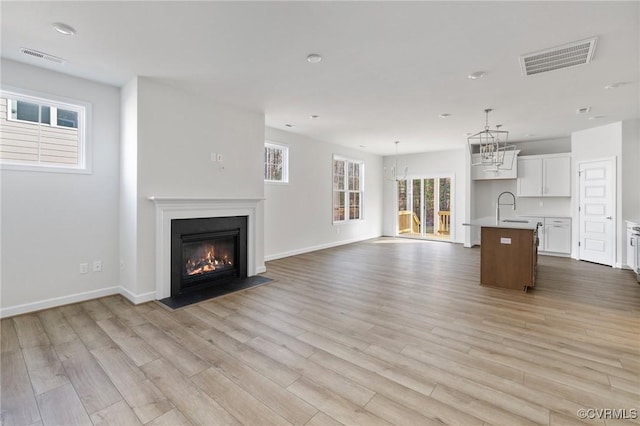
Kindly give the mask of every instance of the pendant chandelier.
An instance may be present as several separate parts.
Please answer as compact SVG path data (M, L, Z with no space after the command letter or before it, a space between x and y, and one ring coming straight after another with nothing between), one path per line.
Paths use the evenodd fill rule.
M389 169L385 166L384 171L385 179L398 182L406 179L408 171L408 166L404 167L403 175L399 177L398 170L398 147L399 141L395 141L395 165Z
M471 155L471 162L472 166L483 166L490 171L497 171L502 169L506 169L510 170L512 168L515 155L505 155L510 151L515 152L515 145L507 145L509 131L500 130L501 125L497 125L495 130L489 129L488 117L492 109L485 109L486 119L484 130L472 135L467 138L469 150Z

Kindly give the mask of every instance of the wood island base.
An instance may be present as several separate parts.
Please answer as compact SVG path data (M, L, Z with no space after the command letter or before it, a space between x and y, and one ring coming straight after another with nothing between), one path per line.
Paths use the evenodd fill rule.
M526 291L535 284L537 257L536 230L528 229L516 229L493 227L481 227L481 285L486 286Z

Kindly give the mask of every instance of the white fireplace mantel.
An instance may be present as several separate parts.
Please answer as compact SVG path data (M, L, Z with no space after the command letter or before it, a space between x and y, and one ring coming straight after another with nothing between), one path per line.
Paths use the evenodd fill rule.
M265 199L259 198L220 198L151 196L147 199L154 201L156 214L156 299L169 298L171 291L170 272L171 220L178 219L238 216L247 216L247 258L248 262L247 269L248 276L252 276L258 273L256 265L261 260L256 257L256 241L258 206Z

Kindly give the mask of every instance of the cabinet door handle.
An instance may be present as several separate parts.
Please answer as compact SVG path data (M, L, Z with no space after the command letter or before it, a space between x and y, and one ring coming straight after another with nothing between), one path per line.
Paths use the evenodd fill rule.
M605 219L610 220L612 220L612 216L609 216L605 217Z

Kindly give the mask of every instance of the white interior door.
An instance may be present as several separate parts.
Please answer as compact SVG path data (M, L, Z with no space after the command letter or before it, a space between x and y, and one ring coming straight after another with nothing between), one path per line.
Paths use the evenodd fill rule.
M586 162L580 164L579 169L579 259L612 266L614 262L614 235L615 193L613 160L606 160L602 161Z

